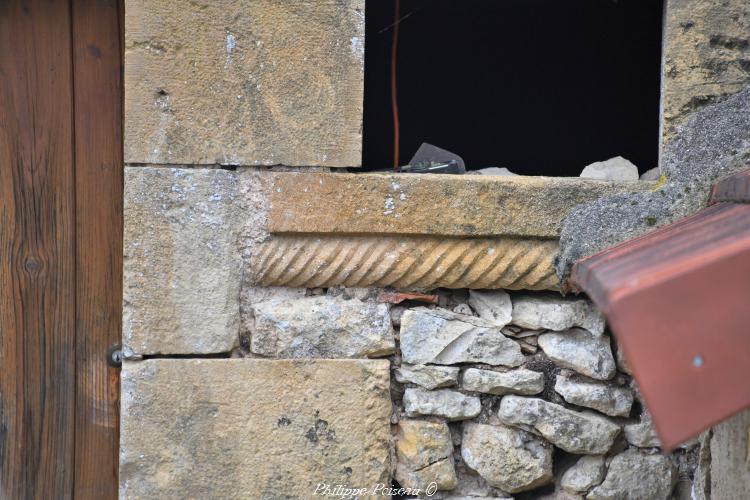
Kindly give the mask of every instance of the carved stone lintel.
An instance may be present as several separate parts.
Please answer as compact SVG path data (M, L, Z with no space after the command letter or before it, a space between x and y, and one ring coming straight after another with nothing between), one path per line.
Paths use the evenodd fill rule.
M262 286L323 287L340 285L354 287L391 287L404 290L446 288L559 290L559 281L553 269L553 260L557 252L561 221L573 206L605 196L651 188L653 184L641 181L619 183L577 178L456 176L450 175L307 173L276 173L270 193L267 226L271 238L252 249L249 272L252 283Z
M541 290L558 288L558 280L552 265L552 260L557 250L557 242L553 240L498 238L467 239L451 237L365 236L279 235L259 246L253 259L251 272L253 281L262 286L323 287L340 285L355 287L393 287L399 289L464 288L496 288Z

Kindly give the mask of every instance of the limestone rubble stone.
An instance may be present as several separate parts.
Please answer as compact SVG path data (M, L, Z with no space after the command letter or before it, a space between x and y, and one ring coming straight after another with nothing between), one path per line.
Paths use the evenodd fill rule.
M447 310L419 307L405 311L401 319L400 340L403 360L410 364L431 363L447 365L468 362L482 363L514 367L523 363L524 357L517 343L507 338L501 333L501 329L490 322L477 317L457 314Z
M577 412L556 404L540 399L509 395L502 398L498 414L499 420L507 425L515 426L542 436L556 446L571 453L598 455L606 453L612 446L614 440L620 432L620 427L603 416L589 412Z
M447 389L441 389L432 391L416 388L406 388L403 398L404 409L408 417L433 415L445 418L450 421L463 420L475 417L481 412L481 403L478 397L465 395L459 392Z
M560 480L560 486L565 490L572 493L585 493L602 482L606 471L604 455L587 455L581 457L574 465L564 472Z
M463 374L461 387L465 390L496 395L514 394L527 395L532 395L540 393L544 390L544 377L543 373L521 368L516 369L505 372L469 368Z
M552 448L549 444L522 431L510 427L472 423L465 423L463 427L463 436L461 448L461 455L466 466L475 471L491 485L509 493L516 493L536 488L552 481Z
M636 423L626 424L623 428L624 435L627 442L633 446L641 448L653 448L660 447L661 444L655 429L650 415L648 411L644 410L641 416L640 422Z
M372 485L388 482L391 402L389 392L389 362L385 360L269 360L245 359L156 359L123 363L122 374L120 473L120 499L170 498L276 498L282 491L287 497L310 498L317 484Z
M630 161L620 156L617 156L604 161L595 162L586 166L581 173L579 177L586 178L615 181L631 181L639 179L639 175L638 168Z
M625 417L629 416L633 400L633 392L628 388L605 383L573 378L559 374L556 378L555 391L562 396L569 403L595 409L607 415Z
M538 337L538 344L547 356L557 364L563 367L571 369L579 373L598 380L608 380L616 374L616 368L610 345L610 338L606 336L595 336L586 330L578 328L573 328L566 331L543 334Z
M435 482L440 490L452 489L457 483L452 457L453 451L453 445L450 431L447 424L430 422L421 420L401 419L398 424L395 446L397 460L396 477L402 487L425 489L431 482Z
M586 500L617 500L621 499L636 500L665 500L669 498L677 478L675 469L669 458L660 454L645 454L635 449L629 449L615 456L609 465L607 473L603 483L592 490L587 496Z
M242 205L238 192L238 176L236 172L217 169L126 167L124 175L123 344L126 355L159 354L200 354L228 352L239 342L239 307L241 259L237 243Z
M394 334L387 305L373 302L363 302L357 299L347 300L340 296L321 295L288 300L269 300L251 305L255 321L251 339L251 352L265 356L291 358L309 357L315 358L377 357L393 353L395 348Z
M456 367L439 366L431 365L416 365L402 364L395 372L395 377L398 382L403 383L413 383L427 389L433 389L454 386L458 383L458 377L460 368Z
M512 318L512 304L509 294L503 290L470 290L468 302L480 318L493 322L496 326L503 327L510 323Z
M184 3L167 0L128 0L125 16L125 89L124 110L125 162L132 163L359 166L361 162L361 140L364 51L364 0L279 2L271 0L236 2L229 0Z
M522 293L512 296L512 324L531 330L545 329L556 331L561 331L576 327L584 328L597 336L604 333L605 321L603 316L593 303L585 299L563 297L558 294L550 293L526 294Z

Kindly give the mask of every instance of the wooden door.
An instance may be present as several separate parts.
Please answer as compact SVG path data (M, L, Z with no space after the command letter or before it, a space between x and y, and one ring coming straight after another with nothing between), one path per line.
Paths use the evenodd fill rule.
M117 494L119 372L107 363L107 348L120 342L122 259L122 8L119 0L3 0L0 4L0 499L115 498Z

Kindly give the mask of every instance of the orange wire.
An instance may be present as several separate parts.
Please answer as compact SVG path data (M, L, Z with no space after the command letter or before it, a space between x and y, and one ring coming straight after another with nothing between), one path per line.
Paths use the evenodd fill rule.
M392 40L391 63L391 100L393 121L394 143L394 154L393 163L394 171L398 171L399 161L399 115L397 97L397 54L399 27L400 7L400 0L395 0L394 19L394 23Z

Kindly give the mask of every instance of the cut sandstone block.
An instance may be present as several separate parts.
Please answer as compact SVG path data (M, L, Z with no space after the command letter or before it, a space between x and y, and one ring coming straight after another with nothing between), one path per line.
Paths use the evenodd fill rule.
M241 214L238 176L236 172L218 169L182 169L172 168L126 167L124 197L124 235L123 344L126 354L185 354L227 352L238 343L239 327L239 301L241 260L237 245Z
M325 2L306 0L287 2L274 0L179 2L168 0L127 0L125 11L125 161L129 163L172 163L193 164L358 166L361 161L361 141L364 52L364 0Z
M380 483L388 484L390 424L389 363L384 360L313 360L203 359L156 359L140 362L125 362L122 371L122 421L120 463L120 499L245 498L312 498L318 483L353 487L372 487Z

